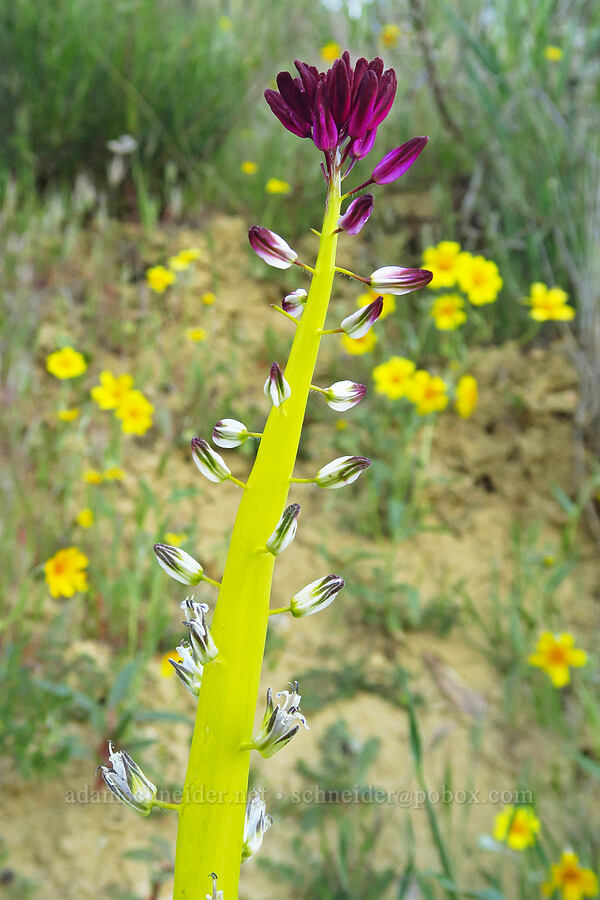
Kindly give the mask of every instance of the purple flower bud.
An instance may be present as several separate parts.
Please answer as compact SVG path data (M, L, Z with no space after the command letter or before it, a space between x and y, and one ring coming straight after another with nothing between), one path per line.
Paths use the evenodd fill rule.
M277 268L284 269L289 268L297 258L297 253L280 236L264 227L260 226L253 226L248 230L249 241L253 250L266 262L270 265Z
M300 505L296 503L289 506L285 509L275 529L267 541L266 546L267 550L274 556L279 555L294 539L297 529L297 521L300 510Z
M350 112L351 106L351 92L349 75L347 65L343 59L338 59L334 63L330 73L330 77L328 81L328 92L332 114L338 128L344 125Z
M313 132L313 140L318 150L327 151L334 149L338 142L338 130L331 110L326 92L325 83L319 82L317 89L314 107Z
M295 60L294 63L299 73L304 89L307 93L309 102L312 104L316 93L318 81L318 71L316 68L298 60Z
M350 203L346 211L338 220L338 228L344 230L347 234L354 235L358 234L366 223L370 216L373 210L373 195L367 193L357 198Z
M380 295L371 303L366 306L362 307L355 312L345 318L341 323L342 330L352 339L358 339L363 337L370 329L374 323L380 316L383 308L383 300Z
M283 71L278 74L277 79L277 84L280 93L284 101L294 114L300 119L310 124L312 120L312 113L306 95L298 84L292 77L290 73Z
M426 286L431 281L433 274L425 269L406 268L397 266L386 266L378 269L370 275L370 286L373 290L397 295L401 295Z
M353 103L353 107L348 126L348 132L351 138L362 138L371 127L371 122L378 85L378 79L376 74L373 70L368 69L362 78Z
M287 130L300 137L304 138L310 136L310 125L294 112L283 99L280 94L276 91L269 89L264 92L265 98L272 111Z
M395 73L393 69L388 69L381 77L379 81L378 90L373 111L370 128L377 127L387 116L393 103L395 97L397 86L397 81Z
M406 142L386 155L375 167L372 174L372 181L378 184L386 184L394 181L401 177L414 163L428 142L428 137L416 137Z
M345 485L353 483L358 478L362 471L371 465L370 459L364 457L352 456L344 456L334 460L319 470L314 480L318 486L325 489L338 489Z
M220 455L213 450L206 440L195 437L191 442L192 454L194 462L201 473L210 481L214 483L220 483L227 479L231 474L231 472Z
M374 128L368 131L367 131L363 138L353 140L350 147L351 156L356 160L362 159L371 151L376 137L377 129Z
M302 617L311 615L324 609L331 604L339 592L345 585L344 579L337 575L330 574L307 585L292 597L290 605L290 611L294 617Z
M264 385L264 392L268 399L270 398L274 406L279 407L290 397L291 393L290 387L284 376L278 363L274 362L271 367L270 373Z
M328 406L335 411L342 412L346 411L354 407L362 400L366 393L366 386L349 380L344 380L333 383L327 390L324 395Z
M246 426L237 420L231 419L223 419L216 423L212 433L212 439L215 444L222 448L229 449L239 446L248 439L248 432Z
M285 296L282 302L282 309L289 314L297 318L301 317L306 304L307 292L303 289L297 289Z

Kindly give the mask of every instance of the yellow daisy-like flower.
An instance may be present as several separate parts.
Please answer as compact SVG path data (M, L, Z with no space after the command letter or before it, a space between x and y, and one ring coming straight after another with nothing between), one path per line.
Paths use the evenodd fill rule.
M258 170L258 166L255 162L248 160L244 160L240 166L241 171L245 174L250 176L256 174Z
M116 409L124 398L133 388L134 380L132 376L127 373L116 377L111 371L102 371L99 377L100 384L93 387L90 392L92 398L98 405L101 409L106 410Z
M205 341L208 336L208 334L204 328L200 327L194 328L188 328L185 333L187 338L191 341L196 342L201 342Z
M563 51L560 47L552 45L545 46L544 54L545 58L550 61L555 62L562 60L563 56Z
M581 667L587 664L587 655L584 651L576 647L573 635L567 632L559 634L554 634L548 631L544 631L539 636L535 652L528 657L529 664L540 668L547 673L556 688L561 688L570 683L570 667Z
M568 303L568 294L563 290L557 287L548 288L544 283L536 282L531 285L530 295L525 302L531 306L530 317L537 321L571 321L575 316L575 310Z
M286 194L290 192L291 186L288 182L275 178L270 178L265 185L265 191L270 194Z
M378 339L374 331L370 330L367 334L360 338L354 339L346 334L342 335L341 341L344 349L349 355L362 355L372 350Z
M376 386L376 392L385 395L391 399L398 399L406 396L416 367L414 362L405 358L393 356L386 362L375 367L372 373Z
M157 293L163 293L167 287L171 285L176 281L176 277L174 273L162 265L158 265L150 268L146 272L146 276L147 282L150 288Z
M187 540L187 534L183 533L167 532L164 536L164 543L174 546L179 546Z
M459 295L455 294L445 294L436 298L430 311L429 315L434 319L435 325L438 330L455 330L466 321L466 315L464 311L464 300Z
M599 883L596 875L591 869L580 867L578 855L569 849L562 853L560 862L551 866L551 879L542 885L542 891L547 896L551 896L557 890L564 900L582 900L586 897L594 897L598 895L599 889Z
M163 678L170 678L175 674L175 670L168 659L172 659L176 662L182 662L182 659L177 651L170 651L163 655L160 660L160 673Z
M58 419L65 422L71 422L75 420L79 417L80 413L80 409L76 407L72 408L65 408L57 410L56 414Z
M121 428L124 433L129 434L143 435L153 425L152 415L154 408L140 390L131 390L124 396L115 413L116 417L120 419L122 423Z
M216 299L214 292L204 292L201 297L201 301L203 305L210 306L214 304Z
M505 807L495 818L493 836L496 841L505 842L512 850L523 850L535 844L537 835L540 829L540 822L530 807L516 807L511 804Z
M451 287L455 285L457 280L457 263L461 250L460 244L452 241L442 241L436 246L426 248L423 253L423 266L434 274L432 280L428 285L431 290L443 287Z
M93 469L88 469L83 472L83 479L86 483L91 484L98 484L102 483L103 479L103 475L100 471Z
M440 376L432 376L427 370L417 370L408 385L406 395L410 401L416 405L416 410L419 415L426 415L433 412L443 411L448 403L447 385Z
M87 365L82 354L69 346L49 354L46 360L46 368L49 373L62 380L74 378L84 373L87 369Z
M457 276L460 287L467 295L470 302L474 305L479 306L494 302L503 284L496 264L480 255L475 257L468 253L460 253L457 262Z
M390 23L383 25L380 35L381 42L385 47L392 48L396 46L402 31L399 26L395 24Z
M455 409L461 418L466 419L470 417L476 408L478 400L478 385L476 379L470 375L465 375L460 378L456 388L455 401Z
M103 476L107 481L123 480L125 476L125 473L123 469L119 467L109 467L104 471Z
M321 47L319 52L322 60L329 63L333 63L335 59L341 56L341 48L338 43L331 41Z
M93 511L89 508L84 508L76 515L75 520L77 524L84 528L90 528L94 521L94 516Z
M391 314L396 311L396 303L395 296L391 294L378 294L375 292L370 291L362 294L357 297L356 305L359 308L363 307L373 302L378 296L382 296L383 304L382 311L378 320L382 320Z
M75 547L70 547L59 551L45 563L44 568L46 580L52 597L72 597L76 592L86 591L89 587L85 570L89 562L87 557Z

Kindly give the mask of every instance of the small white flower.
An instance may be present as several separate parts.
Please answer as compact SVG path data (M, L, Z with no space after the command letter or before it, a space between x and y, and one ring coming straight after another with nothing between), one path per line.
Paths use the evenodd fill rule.
M291 543L295 536L297 529L297 521L300 510L300 505L296 503L288 506L284 511L274 531L267 541L266 546L267 550L274 556L278 556Z
M193 696L198 696L200 688L203 671L203 667L195 652L194 648L189 644L185 642L175 648L181 660L174 660L169 657L169 661L175 670L182 683Z
M284 311L296 318L300 318L302 315L306 304L307 294L306 290L302 289L297 289L286 295L282 303L282 307Z
M109 763L112 768L102 765L99 770L106 785L116 797L131 808L145 816L150 814L157 792L157 787L146 777L142 771L125 751L113 751L113 743L109 740Z
M109 151L116 155L127 155L132 153L138 148L138 142L134 137L128 134L123 134L117 139L111 140L107 142L107 147Z
M258 791L253 790L249 795L246 807L242 853L242 862L244 862L252 856L260 849L264 835L271 826L273 821L271 816L266 813L266 804L260 799Z
M247 429L245 425L237 420L227 418L217 422L213 430L212 435L213 442L218 446L225 449L235 448L245 442L249 437Z
M264 392L266 397L270 399L274 406L279 407L291 396L291 389L283 374L278 362L274 362L271 367L270 373L264 384Z
M200 472L210 481L214 483L220 483L229 478L231 472L220 455L213 450L205 439L194 437L191 442L192 454L195 463Z
M273 703L272 692L270 687L267 691L267 699L266 708L260 730L252 741L252 747L258 751L264 758L269 758L286 745L298 731L301 724L308 729L305 718L299 711L301 696L298 692L298 682L296 681L292 686L292 692L282 691L277 694L277 698L284 697L283 701L278 700L277 704Z
M156 543L153 548L159 565L173 578L181 583L188 585L196 585L202 580L203 570L203 566L189 554L180 548L162 543Z
M184 612L186 617L184 623L189 632L190 642L197 660L204 666L218 655L218 651L206 622L205 614L209 609L208 604L196 602L193 596L189 596L181 604L181 608Z
M357 480L362 471L371 465L371 460L365 457L351 456L344 456L335 459L319 470L315 478L316 485L324 489L338 489L345 485L350 484Z
M346 583L343 578L334 574L330 574L307 585L293 596L290 603L290 610L293 616L300 617L311 615L324 609L330 605Z

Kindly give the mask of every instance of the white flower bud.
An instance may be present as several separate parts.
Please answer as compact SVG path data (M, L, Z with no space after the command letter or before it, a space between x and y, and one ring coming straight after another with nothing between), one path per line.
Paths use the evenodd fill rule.
M371 464L370 459L364 457L352 456L344 456L336 459L320 469L315 477L315 481L318 486L325 489L337 489L345 485L353 483L359 476L364 469L368 468Z
M245 442L249 437L247 429L245 425L237 420L233 419L222 419L216 423L212 433L212 437L213 443L222 448L227 449L233 448L238 446Z
M202 580L203 568L201 564L185 551L177 547L161 543L156 543L153 548L159 565L173 578L181 583L188 585L196 585Z
M297 289L287 295L282 302L282 309L290 315L299 319L302 315L306 304L307 292L303 289Z
M214 483L219 483L229 478L231 472L220 455L213 450L206 440L195 437L191 441L192 455L195 463L200 472L210 481Z
M347 411L358 404L362 400L366 393L366 386L349 380L345 380L334 383L326 390L324 394L328 406L332 409L339 412Z
M297 521L300 510L300 505L296 503L287 507L284 511L274 531L267 541L266 546L267 550L274 556L278 556L291 543L295 536L297 529Z
M274 406L279 407L291 396L291 389L283 374L278 362L274 362L271 367L270 373L264 384L264 392L267 398L271 399Z
M300 617L311 615L324 609L330 605L346 583L344 579L334 574L330 574L307 585L293 596L290 603L290 610L293 616Z
M358 339L364 337L381 314L383 307L383 301L382 297L377 297L374 301L356 311L342 320L341 325L342 330L352 339Z

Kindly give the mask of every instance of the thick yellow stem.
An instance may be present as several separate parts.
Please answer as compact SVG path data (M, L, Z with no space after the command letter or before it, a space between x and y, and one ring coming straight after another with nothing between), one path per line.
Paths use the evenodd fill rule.
M272 408L265 427L259 451L237 514L211 630L220 655L205 668L199 698L197 716L179 816L174 895L175 900L204 900L212 884L209 873L216 872L225 900L237 900L250 753L239 748L251 741L268 620L274 558L262 551L286 504L310 388L334 278L337 241L336 227L341 205L339 174L330 185L316 265L305 309L298 326L285 373L292 392L283 408Z

